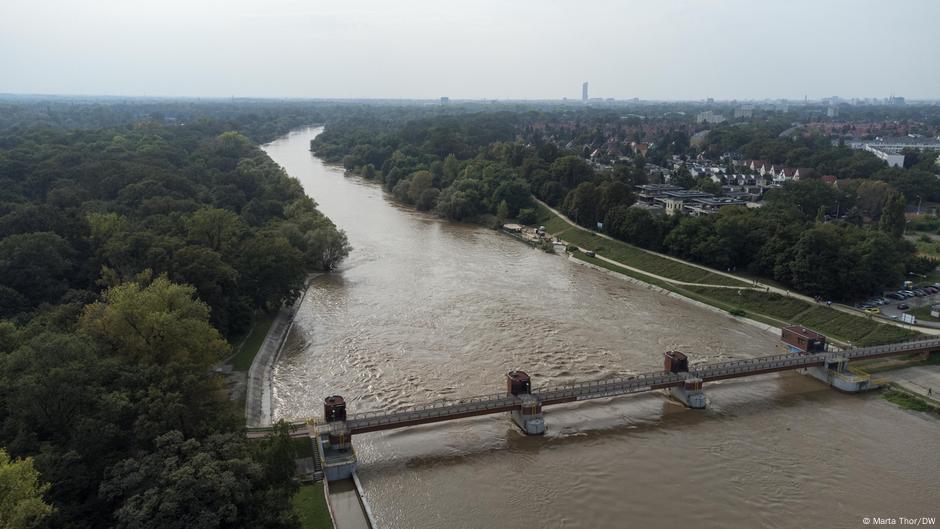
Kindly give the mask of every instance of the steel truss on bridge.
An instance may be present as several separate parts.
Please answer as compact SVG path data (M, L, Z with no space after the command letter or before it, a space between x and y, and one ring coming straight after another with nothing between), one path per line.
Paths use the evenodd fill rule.
M694 365L681 372L659 371L612 379L589 381L560 386L551 386L534 389L527 393L516 395L509 392L472 397L455 402L440 401L399 411L381 411L351 414L345 417L344 427L351 434L357 434L517 410L534 397L540 407L578 401L640 393L660 389L681 387L691 380L698 380L702 383L769 373L817 367L840 366L829 370L838 373L843 371L848 360L864 360L894 355L923 353L940 350L940 338L837 351L830 351L812 354L780 354L755 358ZM319 423L320 430L329 431L333 422Z
M799 326L783 328L782 339L790 353L747 359L691 365L684 353L674 351L665 353L664 370L624 377L532 389L528 375L521 371L510 371L507 376L507 392L467 398L457 402L449 401L436 402L404 410L367 412L347 415L345 399L339 395L325 398L323 418L292 422L292 436L309 436L313 441L323 476L329 480L347 478L354 472L357 462L351 440L352 435L491 414L509 412L513 421L527 434L540 434L545 431L542 407L577 401L641 393L663 389L691 408L705 408L706 402L702 385L707 382L792 370L799 370L843 391L855 392L879 387L880 381L849 366L849 362L905 354L940 352L940 339L923 340L844 350L829 350L825 336ZM271 427L248 429L248 437L262 437L270 434Z

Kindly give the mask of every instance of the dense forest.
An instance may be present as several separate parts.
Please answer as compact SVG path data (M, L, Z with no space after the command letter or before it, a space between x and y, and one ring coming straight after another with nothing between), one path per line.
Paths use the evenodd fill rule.
M905 183L918 182L935 187L937 180L928 168L935 158L926 156L913 168L891 169L868 153L847 149L815 136L779 137L779 123L729 128L727 132L716 131L703 151L737 151L797 165L803 163L827 174L834 172L853 178L838 188L813 179L787 183L784 187L766 193L764 208L727 208L718 215L698 217L662 217L632 206L634 185L648 182L644 156L602 167L588 162L581 140L601 141L606 133L618 138L628 137L631 119L604 126L604 114L573 117L548 113L482 112L463 116L439 116L420 119L384 120L379 127L373 120L349 119L333 124L310 144L316 153L370 179L379 180L397 199L455 220L478 219L483 215L534 223L533 196L560 209L576 222L595 230L600 222L605 232L624 241L722 269L743 271L769 278L804 293L834 300L853 301L900 281L908 272L923 273L933 270L937 263L916 256L914 245L904 240L906 193L915 196ZM668 124L656 140L672 149L671 154L693 157L696 151L688 145L688 136ZM532 124L557 123L537 130ZM545 129L552 130L553 141L548 140Z
M319 212L300 186L230 122L203 117L188 123L171 123L152 117L100 127L97 118L88 120L88 107L81 107L58 124L13 124L0 133L0 463L19 472L17 505L5 505L0 517L14 511L19 518L6 527L132 528L297 527L290 501L294 489L294 446L284 430L265 441L250 443L245 439L243 409L231 402L214 367L232 351L226 338L245 332L255 311L275 308L296 298L310 272L332 269L350 250L344 234ZM285 115L276 129L247 124L240 131L260 138L285 131L295 120Z

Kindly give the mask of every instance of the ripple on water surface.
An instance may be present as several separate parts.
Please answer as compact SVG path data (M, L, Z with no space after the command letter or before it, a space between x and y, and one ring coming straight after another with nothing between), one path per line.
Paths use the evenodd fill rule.
M937 421L895 409L874 396L843 396L799 375L787 374L708 386L709 410L691 411L653 394L552 407L546 412L547 436L526 438L501 415L357 436L356 445L367 495L382 527L458 528L497 527L858 527L863 515L931 514L923 506L938 504ZM377 186L324 165L306 151L313 129L294 133L265 147L270 155L300 181L326 214L347 233L355 250L337 273L317 277L309 290L275 371L275 414L280 417L319 415L324 395L344 394L352 412L403 408L442 398L450 399L502 391L507 369L527 369L538 386L661 369L661 352L674 348L692 353L694 361L749 357L776 352L776 339L769 333L585 268L480 227L452 224L392 204Z

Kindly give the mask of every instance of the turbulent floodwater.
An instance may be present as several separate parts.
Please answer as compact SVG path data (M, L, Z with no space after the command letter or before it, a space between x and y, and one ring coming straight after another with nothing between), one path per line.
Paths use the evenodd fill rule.
M937 516L940 512L940 420L896 409L875 396L842 395L796 373L708 385L709 410L693 412L653 394L572 404L547 409L545 437L526 437L500 415L356 436L360 478L381 528L681 527L861 527L863 516ZM348 235L354 250L338 272L316 278L308 291L274 375L275 417L321 415L323 396L345 395L350 412L403 408L432 400L504 392L504 373L511 368L525 369L539 386L661 369L663 350L689 351L696 362L776 353L776 338L767 332L544 253L489 229L447 222L394 203L378 186L325 165L308 151L310 141L321 129L304 129L264 146L269 155L300 181L319 206Z

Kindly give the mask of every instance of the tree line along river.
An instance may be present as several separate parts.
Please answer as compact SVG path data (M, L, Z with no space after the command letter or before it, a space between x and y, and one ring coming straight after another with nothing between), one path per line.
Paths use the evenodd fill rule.
M547 410L545 437L525 437L505 416L489 416L355 437L365 494L381 527L449 528L614 527L861 527L863 516L936 516L940 497L940 421L901 410L873 395L843 395L799 374L789 373L708 385L709 409L688 410L655 394L565 405ZM404 408L434 400L505 391L504 372L515 367L529 372L536 386L602 378L660 369L664 350L679 349L698 362L773 354L779 340L768 332L545 253L484 227L452 223L395 203L378 186L323 163L309 152L309 140L322 129L300 129L264 147L267 153L297 179L331 219L346 232L354 249L338 271L314 279L274 373L275 417L320 415L323 397L337 393L346 397L351 412Z

